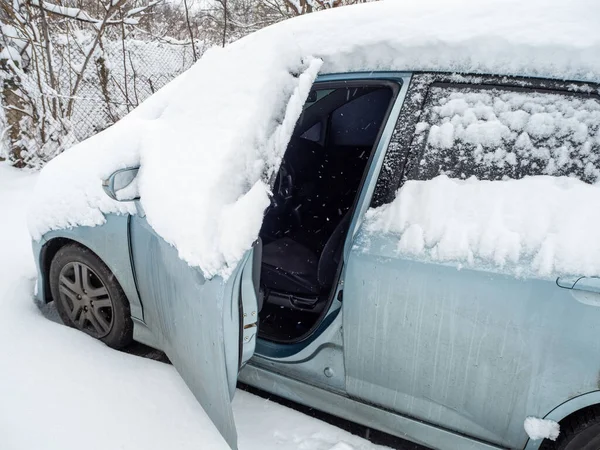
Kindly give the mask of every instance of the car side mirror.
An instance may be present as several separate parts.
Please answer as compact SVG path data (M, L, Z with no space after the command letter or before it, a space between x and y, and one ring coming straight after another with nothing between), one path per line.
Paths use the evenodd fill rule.
M139 199L139 195L136 176L137 178L139 167L131 168L120 169L112 173L107 179L103 180L102 185L103 189L108 196L114 200L119 201L130 201Z

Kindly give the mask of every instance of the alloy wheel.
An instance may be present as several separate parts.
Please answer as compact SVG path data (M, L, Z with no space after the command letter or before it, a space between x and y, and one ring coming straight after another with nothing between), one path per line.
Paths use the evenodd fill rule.
M60 300L74 325L79 329L96 338L102 338L110 332L113 324L113 304L108 290L94 271L84 263L78 262L70 262L61 269L59 277L59 288Z

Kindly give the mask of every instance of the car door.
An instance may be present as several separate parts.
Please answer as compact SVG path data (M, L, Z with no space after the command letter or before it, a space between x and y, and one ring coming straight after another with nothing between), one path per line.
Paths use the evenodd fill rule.
M600 329L599 291L597 279L588 279L582 285L577 275L567 279L528 273L516 274L507 266L486 265L464 267L449 260L445 262L428 261L399 252L399 235L389 232L374 232L366 219L358 229L348 258L344 281L344 344L347 390L351 396L454 431L510 448L522 448L528 440L522 425L526 415L542 417L566 400L598 389L597 376L600 371L600 342L595 337ZM456 158L462 149L457 144L457 133L447 144L442 140L451 136L441 132L441 117L465 116L464 92L470 92L481 97L476 123L486 126L501 116L486 113L484 99L491 98L491 107L499 106L505 93L530 96L528 101L542 112L575 109L577 117L597 117L587 131L592 137L598 130L597 112L600 108L599 96L585 94L584 85L577 94L577 85L569 89L559 83L546 82L536 86L529 80L502 80L481 77L465 78L422 74L414 77L387 154L374 196L372 206L390 203L403 180L430 180L442 171L458 179L476 174L479 179L497 180L507 176L515 179L548 172L536 155L516 152L516 164L493 164L491 170L477 171L474 164ZM573 150L571 160L581 160L579 167L561 167L562 174L585 178L586 155ZM501 145L507 149L523 132L503 136ZM435 143L441 143L430 155L424 153ZM423 208L432 207L423 196ZM433 125L439 135L430 136ZM517 120L519 115L502 117ZM546 95L544 103L535 103ZM494 135L485 135L494 143Z
M217 277L206 280L199 268L191 267L179 258L177 250L157 235L145 218L138 214L130 217L130 241L137 286L142 301L144 322L151 331L158 346L163 350L231 448L237 448L237 435L230 402L234 394L239 369L253 355L256 338L258 313L257 302L258 271L253 269L260 265L260 241L256 242L253 249L249 250L236 270L227 280Z

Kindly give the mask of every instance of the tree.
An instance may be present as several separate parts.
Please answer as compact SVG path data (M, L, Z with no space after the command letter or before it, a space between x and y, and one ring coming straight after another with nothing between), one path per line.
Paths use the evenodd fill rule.
M75 141L70 120L81 84L93 60L102 80L101 74L106 75L106 67L98 50L102 45L102 39L109 28L116 28L124 32L124 26L132 27L139 24L139 17L157 4L156 0L143 5L134 5L135 0L109 0L96 3L97 8L92 8L93 2L84 5L95 12L89 12L83 7L73 7L60 5L43 0L0 0L0 65L1 97L7 129L8 155L2 155L19 168L27 165L40 166ZM55 72L55 53L51 34L71 35L83 27L93 36L89 45L83 50L84 56L83 63L77 67L70 65L75 77L66 96L59 94L59 84Z

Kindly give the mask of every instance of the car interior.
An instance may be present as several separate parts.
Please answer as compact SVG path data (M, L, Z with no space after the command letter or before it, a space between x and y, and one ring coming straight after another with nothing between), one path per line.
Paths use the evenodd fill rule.
M343 248L356 200L369 160L389 111L395 87L387 82L347 83L321 83L310 93L285 154L274 184L271 206L267 210L260 234L263 244L262 255L259 336L272 341L288 343L299 341L309 336L327 312L335 294Z

